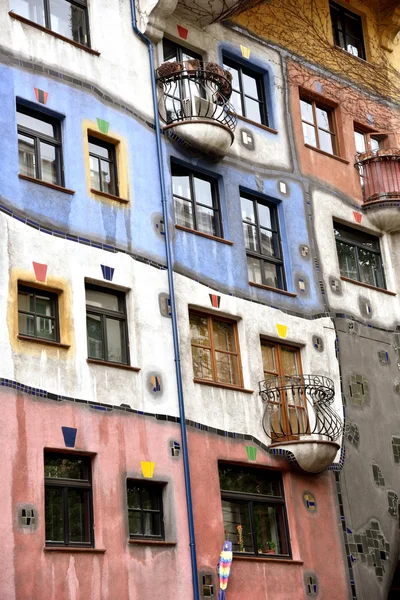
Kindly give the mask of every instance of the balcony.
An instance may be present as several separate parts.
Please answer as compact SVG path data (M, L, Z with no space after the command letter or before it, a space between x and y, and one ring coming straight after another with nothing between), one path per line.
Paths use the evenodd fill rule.
M215 63L204 63L198 60L191 60L182 62L166 62L157 69L157 79L161 92L159 103L159 115L164 124L164 131L183 146L195 152L199 151L216 159L222 158L228 151L234 140L234 132L237 121L235 110L229 100L232 90L230 78L230 73Z
M400 231L400 141L397 134L392 132L382 132L377 134L370 134L365 136L367 140L365 152L357 154L355 164L360 174L364 204L363 209L372 223L382 230L388 232Z
M289 457L294 457L298 467L302 470L309 473L319 473L328 467L334 460L340 446L337 442L341 435L343 426L340 418L332 407L335 394L333 381L327 377L316 375L303 375L291 377L272 377L259 383L260 392L265 408L263 418L263 429L271 441L269 448L277 451L290 452Z

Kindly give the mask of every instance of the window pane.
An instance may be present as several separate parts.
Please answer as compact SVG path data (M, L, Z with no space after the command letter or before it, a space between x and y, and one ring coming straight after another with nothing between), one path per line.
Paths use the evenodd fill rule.
M358 153L362 153L366 151L365 137L364 134L356 131L354 131L354 135L355 141L356 150Z
M302 124L303 126L304 141L305 143L315 147L317 146L316 141L315 127L314 127L303 122Z
M379 150L380 146L380 142L379 140L372 137L370 137L370 143L371 149L372 151L376 151Z
M42 180L50 183L57 184L57 151L55 147L44 143L40 141L40 152L42 172Z
M199 344L203 346L210 346L208 327L208 319L199 315L194 314L190 314L190 325L191 337L192 343Z
M236 355L232 355L216 351L215 354L216 365L217 375L217 381L224 383L235 385L239 385L238 367L238 363Z
M56 333L54 320L42 317L36 317L36 335L41 338L48 339L56 339Z
M206 206L213 207L213 201L212 186L211 182L195 177L193 179L195 192L196 202L201 204L205 204Z
M175 175L172 177L172 181L173 193L176 195L181 196L188 199L191 199L191 193L190 189L189 176L185 175L186 176L179 176Z
M216 235L215 218L214 209L208 209L198 205L197 208L197 230L210 235Z
M150 487L143 487L141 496L142 502L142 509L148 509L159 510L160 506L159 499L159 495L160 497L159 491L154 488Z
M46 486L45 491L45 513L46 541L53 541L64 542L63 517L63 509L62 494L63 490L60 488L50 488Z
M19 310L21 310L33 312L34 310L34 295L30 293L24 292L18 292L18 306Z
M359 248L358 253L360 272L360 280L365 283L375 286L379 287L383 287L382 277L380 275L380 266L378 260L378 258L375 254L361 248Z
M18 133L18 144L19 166L19 172L23 175L36 178L36 166L35 147L34 140L28 137Z
M262 284L261 265L261 260L248 256L247 255L248 277L249 281L255 283Z
M258 469L254 469L238 466L224 465L219 465L219 470L220 486L222 490L227 490L241 492L251 494L258 494L266 496L281 497L280 483L277 475L270 471Z
M304 100L300 100L301 114L302 120L310 123L314 123L314 119L313 115L312 104Z
M288 376L297 375L299 372L298 368L297 351L293 351L286 348L281 348L281 355L283 371L282 375Z
M161 521L159 513L148 513L144 512L143 516L144 526L144 536L161 536Z
M267 344L262 344L261 347L262 354L263 366L264 371L276 372L277 370L276 366L275 349L273 346L265 345Z
M248 503L243 503L227 500L222 500L222 507L224 526L224 539L228 540L232 542L232 550L235 552L254 552L252 541L248 507Z
M18 318L18 330L20 334L23 334L33 336L35 335L34 322L34 316L19 313Z
M354 246L344 243L339 240L336 240L337 251L340 271L341 275L349 278L357 280L358 278L356 265L355 250Z
M109 194L114 195L115 191L114 188L114 184L112 174L112 168L111 164L105 161L100 160L100 171L101 187L101 191Z
M84 10L72 4L65 0L50 0L51 29L64 36L82 44L87 44L87 28Z
M259 247L256 226L251 225L246 223L243 223L245 243L245 246L247 250L255 251L259 252Z
M43 26L45 25L44 10L44 0L11 0L10 5L11 10L20 15L30 20Z
M240 93L233 91L231 96L230 101L234 107L234 108L238 115L242 115L243 114L242 107L241 97Z
M86 304L92 306L105 309L112 311L119 311L120 307L119 296L115 294L100 291L91 289L86 289Z
M234 326L230 323L219 321L213 320L213 328L214 344L216 349L222 350L226 350L231 352L235 352L236 348L234 332Z
M240 90L239 78L239 74L238 70L231 66L226 66L228 65L224 64L224 68L230 72L232 76L232 88L236 90Z
M263 255L270 256L276 256L277 254L275 247L275 235L270 231L263 229L260 230L261 237L262 249L261 251Z
M272 222L272 210L270 207L260 203L257 204L258 207L259 225L268 229L273 229Z
M316 107L316 112L318 127L327 130L331 130L330 123L329 115L329 111L318 107Z
M277 288L281 288L280 279L278 276L278 269L281 268L277 265L263 261L264 275L264 281L265 285Z
M103 337L101 323L101 317L94 315L87 315L87 336L88 354L89 358L104 359L103 352Z
M176 197L174 197L175 213L175 220L176 224L193 229L194 227L193 210L193 206L191 201L186 201Z
M213 378L211 363L211 351L207 349L200 348L192 345L192 356L194 376L196 378L212 380Z
M87 490L69 489L68 492L68 510L69 532L69 538L70 542L90 543L90 529L89 506L89 493Z
M140 509L141 504L140 503L140 488L136 486L129 486L127 490L128 500L128 507L131 508L136 508Z
M93 141L93 138L89 138L89 145L88 143L89 149L89 153L92 153L97 155L98 156L108 159L110 158L108 149L98 144Z
M254 100L244 97L245 105L245 116L249 119L253 121L258 123L262 123L261 108L261 104Z
M335 153L334 152L334 148L333 135L321 130L319 130L318 133L319 137L320 149L331 154Z
M254 202L253 201L246 198L241 197L241 204L242 220L249 223L254 224L255 224Z
M265 553L270 552L274 549L277 554L282 554L279 526L277 515L277 508L259 503L254 503L253 507L254 515L255 538L258 553Z
M36 298L36 313L42 315L50 316L54 316L54 304L52 300L48 297L39 295L37 293Z
M90 172L91 184L91 188L102 191L101 190L100 183L100 172L99 159L98 159L94 157L90 156Z
M129 531L130 535L143 535L141 517L141 512L137 511L131 511L130 509L129 514Z
M247 95L258 99L258 95L257 82L255 78L243 73L242 77L243 87L244 93Z
M112 362L125 363L127 362L125 342L124 341L124 337L125 322L108 318L106 319L107 337L107 360Z
M44 134L51 137L54 137L54 129L53 125L33 116L25 114L21 112L17 111L17 124L30 129L36 132Z
M54 456L47 454L44 459L45 469L45 477L86 480L88 478L87 467L84 460L79 458L64 458L60 456Z

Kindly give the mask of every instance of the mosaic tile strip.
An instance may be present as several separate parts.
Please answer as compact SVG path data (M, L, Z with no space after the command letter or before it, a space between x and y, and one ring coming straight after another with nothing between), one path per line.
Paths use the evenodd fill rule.
M390 364L389 352L388 354L388 352L384 350L379 350L378 353L379 363L382 365L386 366Z
M348 566L350 585L352 596L352 600L357 600L357 596L356 592L353 567L354 557L351 556L348 540L348 535L352 535L352 531L346 525L346 521L344 513L343 498L341 489L340 478L340 472L335 472L336 487L339 509L340 516L340 520L344 538Z
M373 477L374 479L375 484L381 487L385 486L385 481L381 468L376 464L372 464Z
M400 437L392 437L392 449L395 463L400 463Z
M21 527L25 529L34 529L36 525L36 513L34 508L30 505L23 505L19 507L18 521Z
M307 576L306 577L306 591L307 595L316 597L318 593L318 581L315 575L309 575Z
M370 402L369 386L368 379L359 374L354 374L349 376L349 396L351 404L357 406L362 407Z
M346 533L345 546L349 548L351 562L353 563L358 560L365 565L374 569L378 581L382 581L390 554L390 546L381 531L379 522L375 520L371 520L367 527L356 534L349 530Z
M345 428L345 436L348 441L354 446L358 448L360 440L360 435L359 430L357 424L353 423L347 422Z
M388 490L387 492L388 506L388 511L389 515L393 517L394 519L398 520L399 516L399 498L396 492L392 490Z

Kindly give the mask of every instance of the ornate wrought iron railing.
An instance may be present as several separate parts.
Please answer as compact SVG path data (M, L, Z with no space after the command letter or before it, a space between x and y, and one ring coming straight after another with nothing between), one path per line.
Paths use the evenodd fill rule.
M162 91L159 102L159 114L162 121L168 125L189 121L206 122L216 122L228 128L232 133L236 128L237 118L235 110L229 99L232 91L231 84L227 72L215 63L206 63L196 60L164 63L157 71L157 78L158 84Z
M377 201L389 201L400 198L400 148L383 148L356 155L355 165L358 170L360 175L363 194L363 199L365 203Z
M332 407L335 393L333 381L327 377L316 375L301 375L290 377L272 377L259 383L260 392L265 408L263 418L263 427L266 434L274 443L299 439L312 436L316 439L334 441L339 438L342 433L343 424L339 416Z

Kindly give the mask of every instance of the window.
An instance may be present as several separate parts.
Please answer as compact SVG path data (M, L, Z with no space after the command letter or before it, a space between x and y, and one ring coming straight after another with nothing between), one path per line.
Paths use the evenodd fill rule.
M361 17L347 10L342 6L333 2L329 2L331 15L334 43L339 47L353 55L363 59L366 59L363 38L362 22Z
M202 60L202 56L190 50L171 41L164 37L163 40L163 52L164 62L170 62L174 61L178 62L185 61L192 59Z
M37 111L32 110L22 105L17 105L18 157L19 155L19 169L21 175L41 180L56 185L63 185L61 142L61 130L59 120Z
M298 439L298 435L309 431L309 426L305 396L301 393L302 387L297 386L291 387L288 383L293 382L301 384L301 378L302 374L300 352L298 348L262 340L261 345L264 375L265 380L274 380L274 387L278 388L279 392L276 396L276 402L270 402L270 423L271 429L270 433L272 440L279 437L279 441ZM284 378L289 378L290 382Z
M116 161L116 152L114 144L89 136L88 138L89 146L90 168L91 189L115 196L118 196L118 183Z
M342 276L376 287L386 289L382 260L380 249L379 238L359 230L354 229L338 223L334 223L334 230L336 238L336 245L339 263L340 272Z
M220 464L219 471L224 527L224 539L232 542L233 552L255 555L277 555L290 556L285 505L281 475L277 472L240 466Z
M87 0L11 0L11 10L25 18L76 42L86 46L90 46L87 6Z
M152 482L147 482L132 480L127 480L127 487L128 512L129 524L129 534L131 538L157 539L161 540L165 539L164 532L162 501L163 484Z
M56 294L48 292L44 290L27 287L22 285L18 285L18 330L19 334L45 340L59 341L58 310L58 298Z
M380 139L378 139L378 136L374 137L367 134L363 131L355 129L354 132L356 151L358 154L362 154L370 150L373 152L380 149Z
M314 100L305 98L300 98L302 125L305 144L312 146L330 154L338 155L338 145L336 137L333 109L322 104Z
M45 452L44 457L45 492L45 533L47 546L94 546L91 472L91 462L89 457L70 455L62 453Z
M219 207L218 189L217 180L189 170L183 167L173 164L172 167L172 186L173 190L176 224L214 236L222 237L222 231Z
M277 209L275 205L246 194L241 193L241 208L247 257L248 277L250 282L264 285L275 288L285 289L285 281L278 221Z
M242 386L242 380L236 323L222 318L190 311L190 323L193 367L195 379L237 386Z
M223 67L232 73L232 95L230 99L237 113L242 116L247 118L252 121L268 126L268 116L264 88L263 74L243 66L227 57L223 57Z
M109 362L128 364L128 345L127 322L125 302L125 294L117 291L91 285L86 285L87 340L89 358Z

